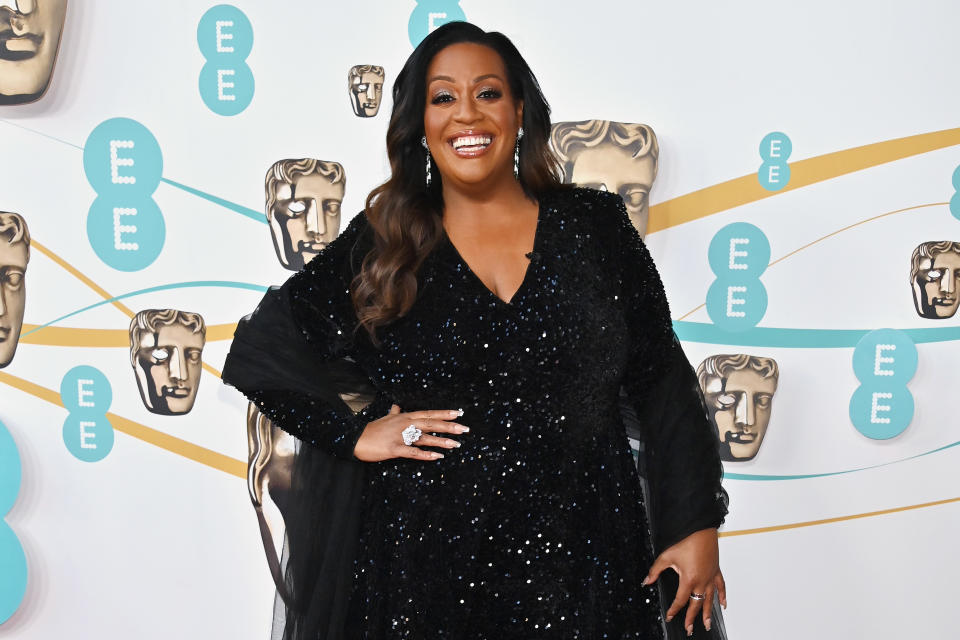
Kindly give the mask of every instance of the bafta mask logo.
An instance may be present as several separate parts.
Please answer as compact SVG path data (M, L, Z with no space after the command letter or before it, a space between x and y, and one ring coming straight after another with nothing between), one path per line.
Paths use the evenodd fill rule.
M385 76L383 67L371 65L356 65L351 68L348 74L348 85L351 103L354 114L360 117L374 117L378 112L382 97L382 90Z
M0 0L0 105L24 104L37 100L44 94L50 82L65 20L66 0Z
M954 317L960 303L957 290L960 283L960 242L941 241L939 242L926 242L919 245L912 254L910 279L916 311L922 317L932 319L942 319Z
M185 415L193 408L200 380L202 361L202 353L205 343L205 323L200 314L170 309L157 310L150 309L141 311L132 319L129 330L130 340L130 359L143 403L149 411L162 415Z
M253 403L248 403L246 426L248 437L248 468L247 472L248 492L256 512L268 565L277 588L282 595L286 593L280 562L288 512L288 498L292 483L293 466L298 450L298 440L277 427L257 409Z
M629 217L641 236L645 236L649 213L648 197L657 173L659 149L655 134L649 126L600 120L589 120L574 122L558 122L552 126L551 145L563 168L564 182L618 193L624 200Z
M30 255L30 235L25 221L18 213L0 212L0 368L6 367L12 360L16 351L21 330L25 306L26 287L25 282L25 274Z
M341 207L345 191L345 171L339 163L310 159L289 159L275 162L268 171L265 180L266 204L266 215L270 228L277 257L284 267L297 272L339 234Z
M757 454L769 425L772 399L777 387L779 374L777 362L770 358L738 354L710 356L700 364L697 371L699 382L711 420L718 432L722 459L730 462L752 460Z

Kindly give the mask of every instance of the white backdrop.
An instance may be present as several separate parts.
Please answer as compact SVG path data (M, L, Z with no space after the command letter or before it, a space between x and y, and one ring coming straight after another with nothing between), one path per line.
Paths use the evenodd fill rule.
M947 208L960 155L957 115L960 5L947 0L904 2L638 2L595 0L588 5L542 1L464 0L459 5L469 21L511 37L537 74L557 121L595 118L650 124L659 136L661 152L648 243L660 269L687 354L694 365L712 354L741 352L774 357L781 370L764 448L752 462L727 463L731 510L720 545L729 594L728 631L734 640L822 638L954 638L956 557L953 547L960 520L959 447L939 449L960 441L955 394L960 317L930 322L914 312L908 280L911 250L922 241L960 239L960 223ZM194 410L183 416L157 416L142 406L123 339L130 317L105 299L153 287L170 287L121 299L130 310L170 307L200 312L210 326L229 325L251 310L262 295L254 287L278 283L288 275L274 255L267 226L233 209L263 211L263 173L276 159L310 157L339 161L348 173L341 229L387 172L384 144L393 79L412 49L407 27L416 2L233 2L253 24L253 48L246 60L257 85L250 105L236 116L217 116L202 102L197 83L204 59L197 45L197 23L214 2L71 1L52 87L36 104L0 107L0 210L22 213L33 236L24 331L91 305L99 305L23 337L14 361L0 372L0 419L15 440L22 466L22 487L6 520L24 548L28 565L27 595L0 631L0 638L268 638L273 590L243 478L245 400L205 370ZM850 423L848 404L855 387L851 347L803 346L788 334L757 347L688 339L709 317L701 306L713 277L706 250L718 229L738 220L763 229L774 261L802 248L763 273L770 303L759 327L826 330L914 329L920 365L909 386L917 408L906 432L886 441L866 439ZM81 149L94 127L111 117L133 118L151 131L161 148L165 180L153 194L167 224L163 252L145 269L124 273L102 262L88 242L85 218L96 196L84 173ZM68 412L58 403L61 380L77 364L97 367L110 381L116 443L101 462L83 463L69 452L60 433ZM854 153L838 154L809 185L756 197L760 139L772 131L786 132L793 144L792 163L885 141L943 130L929 149L895 158L882 148L869 153L873 166L857 171ZM384 104L375 118L355 118L346 91L347 70L356 63L385 66ZM753 175L734 190L737 205L709 214L676 198L705 188L703 203L720 197L721 182ZM223 331L209 333L203 361L218 372L230 342ZM930 337L932 328L956 328L951 340ZM452 10L457 2L421 1L432 10ZM794 164L793 181L807 176ZM693 218L679 225L681 209Z

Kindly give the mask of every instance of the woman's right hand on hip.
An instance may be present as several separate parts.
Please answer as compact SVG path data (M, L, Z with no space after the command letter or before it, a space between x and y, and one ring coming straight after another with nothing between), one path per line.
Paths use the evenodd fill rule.
M423 410L403 413L398 405L392 404L388 414L367 424L354 448L354 457L366 462L375 462L395 458L410 458L420 460L436 460L443 457L442 453L423 450L421 446L449 448L459 447L460 443L453 439L431 435L431 433L461 434L470 431L468 427L450 421L463 413L459 410ZM404 443L402 432L411 425L423 432L410 446Z

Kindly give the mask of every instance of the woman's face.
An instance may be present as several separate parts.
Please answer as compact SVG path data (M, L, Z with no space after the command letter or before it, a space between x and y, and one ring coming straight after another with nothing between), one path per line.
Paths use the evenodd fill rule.
M467 190L493 186L505 179L513 180L513 156L517 133L522 120L522 101L515 100L511 93L504 64L498 53L489 47L473 43L458 43L445 48L436 54L428 67L424 118L425 136L436 166L442 177L445 187Z

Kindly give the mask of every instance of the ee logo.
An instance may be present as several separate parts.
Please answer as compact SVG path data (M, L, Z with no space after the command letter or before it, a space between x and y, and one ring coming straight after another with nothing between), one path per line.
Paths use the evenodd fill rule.
M850 419L857 430L870 439L889 439L902 433L908 426L914 414L914 399L906 385L916 373L918 362L918 352L913 342L905 332L892 329L880 329L869 332L856 345L853 356L853 368L860 385L854 392L849 405Z
M63 378L60 389L61 397L64 406L69 412L63 426L62 436L68 451L81 461L94 462L101 460L109 454L114 444L114 431L106 415L112 401L112 389L106 377L94 367L83 365L72 368Z
M759 147L760 155L763 161L758 172L758 179L762 187L769 191L777 191L788 185L790 178L790 168L787 161L792 152L792 143L786 134L779 132L773 132L764 137Z
M717 277L708 290L706 301L708 314L715 325L726 331L742 331L756 326L765 314L768 301L766 289L759 278L768 266L770 257L770 245L764 233L756 226L748 223L738 222L725 226L714 235L708 250L708 259L712 270Z
M99 258L112 268L127 272L145 269L159 256L165 240L165 222L162 214L152 195L159 184L162 174L162 155L156 139L146 127L134 120L126 118L114 118L105 121L96 127L87 138L83 153L83 164L87 179L97 194L87 216L87 235L93 249Z
M408 33L411 45L415 47L430 33L440 26L448 22L461 21L466 21L466 16L463 10L459 5L459 0L416 0L417 5L411 14L408 23Z
M27 581L27 565L24 550L15 533L3 519L13 507L19 493L21 481L21 464L18 450L11 434L0 421L0 626L9 619L19 607L26 591Z
M202 99L209 109L218 115L229 116L237 115L248 107L252 100L254 92L254 79L252 71L245 61L253 47L253 32L251 23L242 11L231 5L221 4L211 8L202 16L197 29L197 39L200 50L206 61L199 74L199 90Z

